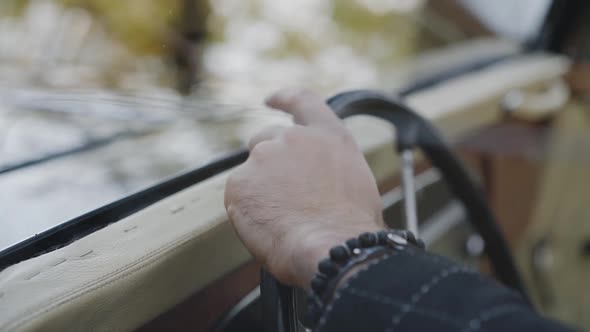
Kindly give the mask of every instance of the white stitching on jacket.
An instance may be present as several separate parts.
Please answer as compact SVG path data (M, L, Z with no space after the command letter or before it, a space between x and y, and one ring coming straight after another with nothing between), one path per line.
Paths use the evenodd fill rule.
M479 314L478 318L470 320L468 323L469 325L460 332L468 332L477 331L481 329L481 323L488 321L494 318L500 317L502 315L514 312L522 308L520 305L512 304L505 304L499 305L494 307Z
M319 321L316 332L320 332L320 331L324 326L326 322L329 315L333 308L333 304L336 299L340 298L340 294L344 291L350 288L350 283L356 279L364 272L368 271L369 268L391 257L393 257L399 254L399 251L392 252L394 253L384 255L384 256L372 261L363 268L349 278L336 292L332 301L326 308L326 311L322 315Z
M379 294L372 293L362 290L356 288L350 287L345 291L351 294L366 298L389 305L400 308L404 308L409 306L409 304L404 302L394 300L393 298ZM415 313L457 326L464 326L464 323L453 318L449 316L427 309L422 309L415 306L411 311Z
M464 267L455 266L445 269L435 276L431 278L431 280L424 284L410 297L410 301L409 305L405 306L401 309L401 312L392 316L392 327L393 327L399 324L408 312L413 311L416 305L421 299L425 295L443 280L447 278L452 275L463 272L473 272Z

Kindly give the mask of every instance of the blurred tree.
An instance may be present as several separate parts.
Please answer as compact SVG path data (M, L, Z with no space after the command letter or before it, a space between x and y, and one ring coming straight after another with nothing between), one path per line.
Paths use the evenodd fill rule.
M123 42L134 53L144 55L157 55L167 57L176 66L178 89L184 93L188 93L199 77L201 56L207 35L207 19L210 12L209 0L124 0L60 0L66 5L82 7L92 13L106 28L113 36Z
M0 16L9 15L13 16L14 15L21 15L28 4L28 0L2 0L4 1L0 1Z

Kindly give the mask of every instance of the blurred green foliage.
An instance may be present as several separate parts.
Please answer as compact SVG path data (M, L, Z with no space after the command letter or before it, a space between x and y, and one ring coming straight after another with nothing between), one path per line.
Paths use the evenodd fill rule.
M1 1L0 2L0 16L14 16L21 15L24 11L26 8L28 4L28 0L3 0Z
M167 49L167 36L180 12L180 1L141 0L62 0L63 4L85 8L101 21L109 32L133 51L145 54L161 53Z

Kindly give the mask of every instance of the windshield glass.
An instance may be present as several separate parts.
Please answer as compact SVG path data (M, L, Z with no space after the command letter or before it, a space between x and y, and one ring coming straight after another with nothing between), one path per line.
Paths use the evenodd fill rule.
M375 88L392 91L413 81L470 61L515 53L518 49L517 42L496 40L494 17L484 21L485 9L473 1L371 0L294 1L286 0L185 0L181 1L5 0L0 3L0 223L0 250L79 215L134 192L184 170L194 168L241 146L249 134L249 123L264 121L269 117L261 106L262 98L280 86L304 86L329 94L352 88ZM520 40L532 34L499 33ZM536 13L537 22L545 14L541 7Z

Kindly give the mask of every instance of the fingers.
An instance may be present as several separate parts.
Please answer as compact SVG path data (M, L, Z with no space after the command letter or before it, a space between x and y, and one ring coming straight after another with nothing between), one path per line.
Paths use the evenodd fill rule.
M251 151L255 146L261 142L274 139L276 137L277 137L289 127L283 126L271 126L265 128L259 132L250 139L248 143L248 149Z
M339 119L320 96L310 91L299 89L284 89L274 94L265 101L269 107L277 109L293 115L295 123L306 126L329 127L329 128L338 127L342 127Z

